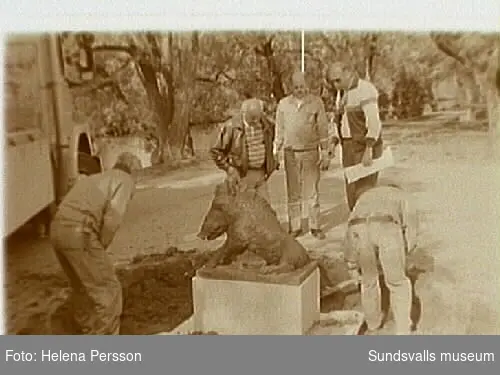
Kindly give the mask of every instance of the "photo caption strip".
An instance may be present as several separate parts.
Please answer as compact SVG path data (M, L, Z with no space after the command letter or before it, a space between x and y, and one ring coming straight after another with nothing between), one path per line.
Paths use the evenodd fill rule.
M499 336L460 336L459 340L454 336L331 336L253 336L151 335L150 336L0 336L1 373L12 375L47 374L55 375L78 374L98 373L129 375L160 373L186 375L197 373L224 375L250 375L271 373L275 375L302 375L306 373L356 375L367 372L373 375L420 375L424 373L456 374L461 372L477 375L499 374L498 360L500 348Z

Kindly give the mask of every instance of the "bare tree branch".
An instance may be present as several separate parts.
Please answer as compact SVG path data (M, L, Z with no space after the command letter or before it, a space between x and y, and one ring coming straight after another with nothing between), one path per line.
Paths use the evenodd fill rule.
M132 59L128 59L125 63L121 65L118 69L109 76L105 78L97 79L90 82L76 82L68 80L68 85L70 89L74 89L75 95L81 95L90 93L103 88L118 85L116 81L119 74L125 70L133 61ZM123 93L120 87L119 91L123 94Z
M497 61L495 77L495 85L497 90L497 94L500 95L500 47L498 47L496 51L497 57Z
M260 46L255 46L254 49L255 53L260 56L265 56L264 50L262 46L258 45Z
M234 70L238 70L241 66L242 65L245 58L246 57L251 53L251 50L247 49L243 50L237 61L234 63L233 68Z
M127 46L113 45L98 45L91 48L95 52L99 52L103 51L104 52L108 51L123 52L127 53L131 56L133 57L135 55L136 51L136 47L132 45Z
M231 116L223 116L225 117L215 118L209 118L205 119L202 121L190 121L189 124L190 127L198 126L203 125L207 126L208 125L214 125L223 123L231 119Z
M303 52L299 49L283 49L278 52L277 51L277 56L284 54L300 54ZM312 60L321 64L323 64L323 63L322 59L321 59L310 52L306 51L304 51L304 54L307 56Z
M474 69L473 63L461 54L460 51L449 38L445 35L437 33L431 33L430 36L437 48L445 54L459 62L463 66L468 69Z
M195 78L196 81L201 82L213 84L215 84L219 83L219 80L222 76L231 82L235 82L236 78L235 77L231 77L227 72L223 71L219 71L217 72L211 76L207 77L208 76L199 76Z
M338 52L336 48L332 45L327 36L323 33L320 33L318 34L322 42L326 48L330 50L334 55L337 55Z
M200 76L195 78L195 81L205 83L211 84L215 84L217 83L216 79L209 77L202 77Z

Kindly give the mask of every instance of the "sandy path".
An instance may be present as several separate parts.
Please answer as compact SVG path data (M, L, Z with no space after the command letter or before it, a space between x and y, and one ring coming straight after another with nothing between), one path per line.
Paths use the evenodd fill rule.
M499 334L499 271L500 267L499 234L499 165L484 161L483 157L486 143L483 134L471 131L454 134L450 131L424 131L412 128L387 130L387 139L399 161L397 166L381 174L383 179L390 178L402 183L415 195L422 212L421 246L431 249L436 258L436 269L434 273L423 276L417 286L424 305L424 310L420 334ZM186 249L194 247L214 248L216 244L200 243L194 236L208 207L216 178L206 169L198 173L183 173L156 181L153 188L139 191L131 204L126 220L113 245L112 256L118 262L129 261L134 255L161 251L173 245ZM13 239L6 248L7 271L6 288L11 322L20 318L32 305L48 296L38 289L25 276L32 273L49 274L60 272L48 243L19 237ZM335 177L325 177L321 184L323 220L329 238L320 244L307 235L301 240L309 248L326 252L338 250L344 229L346 212L342 181ZM279 173L271 179L272 200L280 215L285 215L285 196L283 176ZM197 178L203 174L207 177L183 188L176 180Z

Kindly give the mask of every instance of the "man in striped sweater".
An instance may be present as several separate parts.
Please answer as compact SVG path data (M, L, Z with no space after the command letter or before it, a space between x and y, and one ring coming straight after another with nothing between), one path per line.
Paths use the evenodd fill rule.
M245 100L242 104L240 112L224 125L215 144L211 150L211 155L216 165L227 173L226 181L233 192L237 189L256 188L263 198L270 202L267 180L274 171L279 167L273 152L273 145L275 133L274 124L266 118L263 112L263 104L260 100L253 98Z

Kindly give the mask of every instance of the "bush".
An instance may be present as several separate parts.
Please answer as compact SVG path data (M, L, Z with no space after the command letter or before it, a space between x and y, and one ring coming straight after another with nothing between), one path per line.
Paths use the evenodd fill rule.
M420 116L423 114L425 104L428 102L428 95L427 91L424 87L423 83L419 81L416 77L408 75L405 70L401 70L399 74L396 76L392 98L392 105L394 110L394 114L397 119L407 119Z
M384 91L380 90L379 93L379 97L378 101L380 116L381 120L385 120L389 118L390 102L390 96Z

